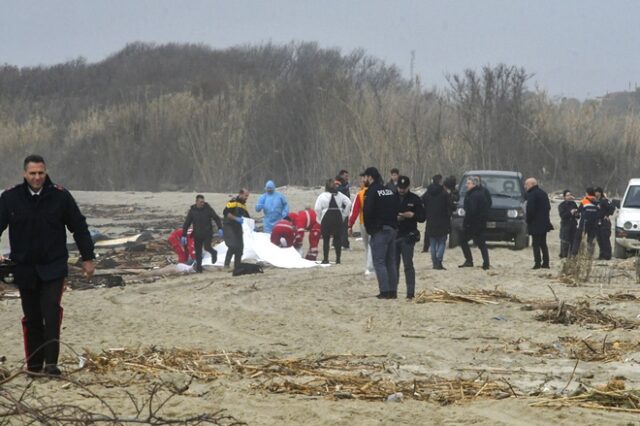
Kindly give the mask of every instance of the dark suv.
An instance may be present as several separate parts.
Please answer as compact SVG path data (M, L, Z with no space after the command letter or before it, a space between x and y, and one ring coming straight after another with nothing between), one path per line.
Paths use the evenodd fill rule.
M487 223L486 236L487 241L507 241L515 243L515 249L525 249L529 244L529 240L525 218L526 204L525 190L523 184L522 174L518 172L506 171L472 170L464 173L459 185L460 197L452 219L452 229L449 241L449 247L454 247L460 244L464 213L464 198L466 194L466 181L468 177L478 176L483 187L487 189L491 195L492 203Z

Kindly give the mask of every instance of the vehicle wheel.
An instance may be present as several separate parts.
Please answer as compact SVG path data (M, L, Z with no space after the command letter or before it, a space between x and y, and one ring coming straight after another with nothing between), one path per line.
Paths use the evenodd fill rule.
M614 246L614 257L618 259L626 259L627 257L627 253L625 248L616 242Z
M454 248L460 245L460 241L461 237L460 236L460 232L456 230L452 230L449 237L449 248Z
M515 240L515 248L516 250L520 250L524 249L529 246L529 235L525 232L521 232L520 234L516 235Z

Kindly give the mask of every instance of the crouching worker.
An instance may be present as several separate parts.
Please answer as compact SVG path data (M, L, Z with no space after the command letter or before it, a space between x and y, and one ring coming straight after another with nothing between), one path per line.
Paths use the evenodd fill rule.
M192 229L189 229L187 233L187 244L185 245L182 244L183 239L183 232L182 228L178 228L169 235L168 241L173 250L178 257L178 262L185 264L189 262L189 259L195 259L195 255L194 242L193 236Z
M294 214L289 215L293 220L294 225L296 228L296 238L293 246L303 255L302 249L305 231L309 232L308 240L309 246L305 259L314 261L317 259L318 251L318 247L321 235L321 229L320 225L317 221L317 216L315 211L310 208L306 208L306 209Z
M196 196L196 202L190 209L183 225L181 243L184 247L187 245L187 238L189 226L193 226L193 232L196 265L195 270L199 273L203 272L202 263L202 256L203 248L210 253L212 259L212 263L215 264L217 260L217 253L212 247L213 230L212 223L212 219L220 230L222 226L220 218L215 211L205 200L203 195L200 194Z
M240 190L239 194L227 203L223 212L223 219L224 241L228 248L224 263L225 268L229 268L231 260L234 257L234 268L238 267L241 263L244 248L242 224L245 218L250 218L246 205L247 200L249 196L249 191L244 188Z
M279 221L273 226L270 236L271 243L279 247L284 248L293 247L296 237L296 230L294 225L293 220L290 215Z

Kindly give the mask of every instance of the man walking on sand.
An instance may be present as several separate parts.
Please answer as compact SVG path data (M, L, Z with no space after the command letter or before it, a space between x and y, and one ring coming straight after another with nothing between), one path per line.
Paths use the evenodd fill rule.
M487 271L490 267L488 248L486 244L485 233L488 215L491 204L491 198L487 196L485 190L480 184L480 179L477 175L467 178L466 185L467 191L465 195L464 204L465 215L463 221L463 231L461 237L461 247L466 261L458 267L462 268L474 266L471 252L468 242L471 238L480 250L483 260L482 268Z
M212 248L213 229L212 225L212 221L214 221L221 235L222 224L221 219L215 211L205 200L203 194L198 194L195 200L195 204L190 207L183 225L181 243L185 247L187 244L188 230L191 225L193 228L192 235L193 233L196 262L195 270L198 274L203 272L202 261L203 248L210 253L212 265L217 262L217 251Z
M38 155L29 155L24 161L24 182L3 192L0 198L0 235L8 226L11 251L10 258L16 265L14 276L19 289L24 317L22 321L27 372L31 374L44 374L58 376L62 374L57 365L60 348L60 334L63 312L60 304L68 272L68 257L66 233L67 228L72 234L82 257L82 269L89 280L94 274L94 247L85 219L71 194L61 186L53 183L48 176L44 159ZM0 262L5 260L0 253Z

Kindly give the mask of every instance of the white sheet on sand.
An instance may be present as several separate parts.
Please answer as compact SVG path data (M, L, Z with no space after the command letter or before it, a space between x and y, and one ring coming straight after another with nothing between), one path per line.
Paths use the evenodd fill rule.
M253 231L255 220L245 218L243 225L243 233L244 249L242 259L243 261L248 260L264 262L276 267L289 269L298 268L307 268L321 266L314 261L310 261L303 258L293 247L287 248L281 248L276 246L270 242L270 234ZM217 252L217 259L216 266L222 266L227 252L227 246L223 242L213 247ZM203 266L212 265L209 253L205 251L203 257Z

